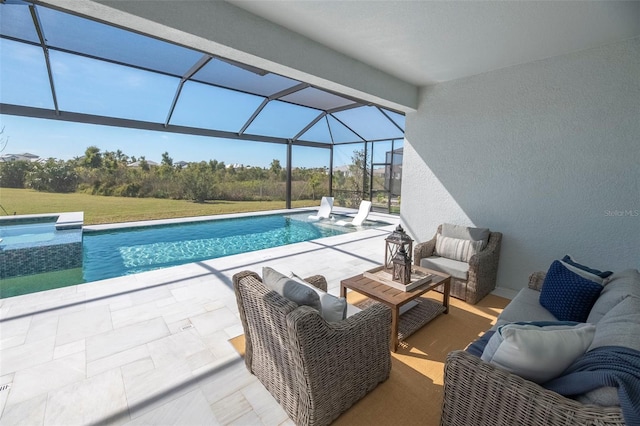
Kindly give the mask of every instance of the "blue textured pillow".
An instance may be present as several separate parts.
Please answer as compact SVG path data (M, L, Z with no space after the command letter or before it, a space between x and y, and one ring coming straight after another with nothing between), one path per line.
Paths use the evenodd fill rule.
M598 276L602 278L607 278L614 273L611 271L601 271L596 269L590 268L577 262L573 259L572 259L570 255L565 255L562 259L562 261L575 267L582 270Z
M601 285L586 279L568 269L559 261L554 261L547 272L542 288L539 300L541 305L554 315L559 321L569 321L586 322L588 316L591 309L603 288Z

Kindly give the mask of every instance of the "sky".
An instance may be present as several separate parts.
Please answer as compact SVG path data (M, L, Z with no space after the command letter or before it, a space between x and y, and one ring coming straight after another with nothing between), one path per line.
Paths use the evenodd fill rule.
M43 158L54 158L66 160L82 156L87 147L96 146L103 151L115 151L119 149L127 155L137 157L144 156L148 160L160 162L162 153L167 152L174 161L198 161L214 159L230 164L238 164L262 167L269 167L273 159L278 159L283 166L286 162L286 145L252 142L131 129L11 116L2 114L0 118L0 126L4 127L3 138L7 141L1 154L31 153ZM329 150L295 147L293 153L294 161L301 163L301 167L328 167Z
M229 164L268 167L275 158L286 165L286 145L233 139L225 139L22 117L0 114L0 129L4 129L0 154L32 153L42 158L70 159L81 156L89 146L96 146L104 152L120 150L129 156L160 162L162 153L167 152L174 161L207 161L213 159ZM49 55L59 110L158 123L165 122L180 81L177 77L141 70L49 48ZM106 56L130 55L135 60L160 62L180 76L202 55L190 50L38 6L39 15L48 42L94 53L101 49ZM169 123L183 126L237 132L261 103L265 97L216 87L188 80L183 87ZM0 102L54 110L53 97L42 49L38 46L0 38ZM319 114L319 110L295 105L273 99L248 127L245 133L287 138L292 138ZM365 139L402 137L402 133L373 106L336 113L336 117L346 122ZM262 77L213 59L199 71L205 79L207 75L256 85L256 89L273 93L299 83L273 74ZM0 8L0 20L3 34L34 40L33 23L26 7L2 4ZM360 138L330 116L331 135L323 119L300 138L329 144L331 136L338 141L354 141ZM330 150L293 146L293 167L329 167ZM354 150L363 148L363 144L343 146L334 150L334 166L349 164ZM163 57L176 58L174 63L161 62ZM404 117L394 116L404 127ZM127 43L127 50L118 48Z

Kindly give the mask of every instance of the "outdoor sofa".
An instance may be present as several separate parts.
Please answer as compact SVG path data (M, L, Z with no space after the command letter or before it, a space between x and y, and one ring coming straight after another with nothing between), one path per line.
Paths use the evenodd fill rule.
M565 281L554 282L560 268L556 260L547 273L537 272L530 276L528 287L521 290L502 312L495 326L465 350L452 351L445 362L443 403L441 425L485 425L489 426L534 425L637 425L640 420L640 272L634 269L622 271L602 280L603 287L588 296ZM570 306L571 315L581 312L581 322L555 326L560 319L566 320L565 306ZM555 328L561 341L556 345L549 341L549 327ZM613 369L624 372L626 381L610 381ZM537 342L526 340L523 329L533 330L533 336L541 340ZM498 348L510 340L513 346L507 345L496 362ZM555 315L542 305L549 306Z

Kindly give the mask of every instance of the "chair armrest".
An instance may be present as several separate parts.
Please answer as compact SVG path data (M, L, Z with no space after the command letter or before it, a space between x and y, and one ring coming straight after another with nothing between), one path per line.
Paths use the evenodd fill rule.
M434 254L436 241L435 235L431 240L421 243L417 244L414 248L414 265L420 266L420 259L425 258L432 256Z
M496 264L498 263L500 247L501 247L502 233L498 232L492 232L485 248L474 255L469 259L470 267L476 266L483 262L494 259Z
M540 271L531 274L529 277L528 287L534 290L541 291L546 275L546 272Z
M296 370L296 376L300 378L299 401L299 415L297 419L293 419L296 424L328 424L388 377L391 369L391 358L389 348L390 339L391 311L383 305L374 305L344 320L334 323L328 323L322 319L318 312L307 306L302 306L287 315L287 324L290 341L292 346L291 351ZM309 423L309 415L317 416Z
M304 281L325 292L327 292L328 284L327 286L327 281L325 277L321 275L315 275L310 277L304 278Z
M475 425L498 426L525 425L532 426L597 424L602 425L623 425L624 421L619 407L602 407L591 405L585 405L546 389L534 383L484 362L479 358L464 351L453 351L447 355L444 373L444 388L441 426L456 425Z
M247 270L243 270L243 271L237 273L233 275L232 280L234 284L236 283L242 279L248 277L252 277L256 279L261 282L262 282L262 280L260 276L256 273L252 271Z
M491 232L487 245L484 249L469 258L469 267L467 285L467 293L465 299L469 304L475 304L492 291L496 285L497 273L499 261L502 236L501 232Z

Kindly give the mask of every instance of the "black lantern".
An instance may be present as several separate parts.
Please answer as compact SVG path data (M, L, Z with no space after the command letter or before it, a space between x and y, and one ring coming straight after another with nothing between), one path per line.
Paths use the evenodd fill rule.
M393 259L392 279L405 285L409 284L411 281L411 269L412 267L410 258L407 254L403 246L401 246L396 254Z
M411 263L412 245L413 241L405 232L401 225L398 225L396 229L385 239L385 269L391 269L393 266L393 261L400 248L403 248L409 259L409 263Z

